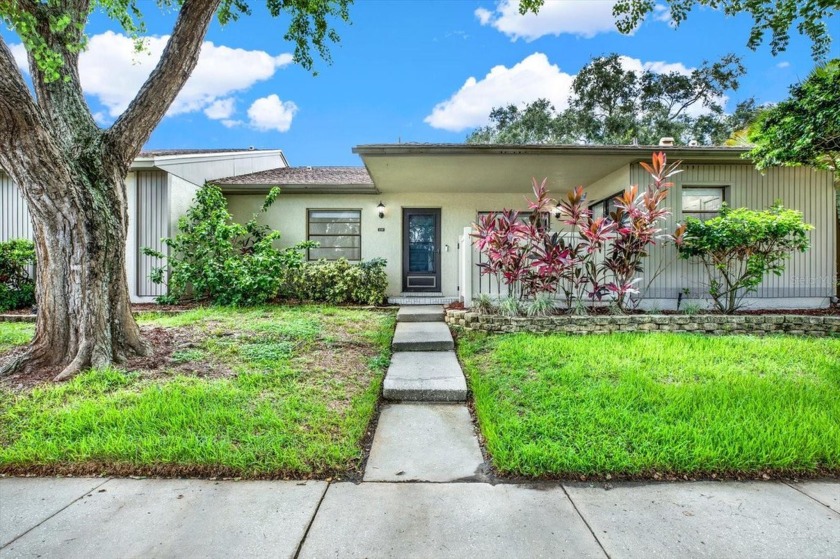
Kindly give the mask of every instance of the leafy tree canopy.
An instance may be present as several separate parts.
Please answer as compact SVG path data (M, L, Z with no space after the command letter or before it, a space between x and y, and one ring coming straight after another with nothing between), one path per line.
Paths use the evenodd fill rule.
M755 145L749 155L760 169L775 165L808 165L833 171L840 180L840 165L840 59L835 59L816 69L802 82L791 87L790 98L761 112L754 125L749 128L748 138Z
M45 83L69 78L63 70L65 63L64 53L54 45L59 43L72 54L84 50L87 43L85 29L89 16L99 9L121 26L126 33L135 39L138 51L143 49L142 35L146 28L141 7L147 7L147 0L77 0L68 2L60 0L0 0L0 18L19 36L31 58L43 74ZM330 62L329 42L338 42L340 36L329 24L329 18L333 16L349 21L348 7L353 0L265 0L271 17L279 17L282 13L291 20L283 38L295 45L294 60L308 70L313 66L313 48L325 61ZM219 5L216 11L217 20L223 25L236 20L242 15L251 15L251 8L247 0L215 0ZM185 0L155 0L158 7L162 9L181 7Z
M514 105L494 108L490 115L491 124L475 131L466 139L470 143L566 143L629 144L635 140L643 144L657 144L661 137L670 136L683 143L695 140L702 144L721 144L735 131L746 126L757 110L754 100L748 99L738 105L733 113L727 114L721 104L721 98L726 92L737 89L745 70L738 57L730 54L713 63L707 62L687 75L679 72L657 73L647 70L639 71L625 68L618 54L594 58L578 74L573 83L568 109L558 112L548 100L540 99L521 108ZM699 117L697 108L704 108Z
M754 20L746 46L755 51L764 41L766 34L770 32L770 45L773 56L787 49L790 38L790 29L795 23L797 31L811 40L813 59L822 59L829 51L831 43L828 19L835 15L840 5L839 0L618 0L613 9L613 15L617 18L616 25L619 31L626 34L632 33L655 8L658 3L666 5L675 24L678 25L687 19L689 12L696 6L722 10L726 15L732 16L745 13ZM520 13L537 12L546 0L520 0Z

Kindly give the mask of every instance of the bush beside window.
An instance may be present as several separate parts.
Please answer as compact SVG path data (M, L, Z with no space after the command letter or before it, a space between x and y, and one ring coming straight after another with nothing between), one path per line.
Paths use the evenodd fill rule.
M283 296L300 300L337 304L346 303L377 305L384 303L386 298L387 278L385 271L386 260L379 258L357 263L350 263L345 259L308 263L299 267L287 270L282 292Z
M29 307L35 304L35 282L30 276L28 269L35 263L35 256L34 245L31 241L23 239L14 239L4 242L0 242L0 311L12 310Z
M163 240L169 251L169 255L145 247L143 253L163 260L163 264L153 269L149 279L156 283L166 283L168 294L157 298L158 302L169 304L193 300L223 305L256 305L284 298L333 303L381 304L384 300L387 281L384 270L385 260L378 259L353 265L343 259L333 262L306 262L306 251L318 246L317 242L306 241L285 249L276 249L275 244L281 233L257 222L259 215L266 212L279 195L279 188L272 189L259 212L243 225L234 222L221 189L209 183L199 190L192 206L180 220L178 235Z
M805 252L809 246L808 232L813 229L812 225L804 223L801 212L784 208L779 201L766 211L743 208L731 209L724 204L720 216L705 221L689 217L684 225L679 226L674 236L681 258L698 260L703 266L709 282L708 290L717 310L727 313L735 312L741 305L745 296L756 291L768 274L781 275L785 268L785 263L793 252Z

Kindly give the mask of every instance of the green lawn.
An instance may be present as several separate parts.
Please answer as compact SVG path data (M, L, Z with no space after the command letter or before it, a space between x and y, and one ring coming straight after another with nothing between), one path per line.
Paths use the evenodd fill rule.
M806 339L794 337L713 337L666 333L577 336L520 334L500 336L465 334L460 337L458 350L473 391L477 416L494 464L501 472L529 476L564 477L607 474L636 476L783 473L815 474L840 471L840 339Z
M306 307L270 307L246 310L224 309L197 310L178 315L163 316L147 315L140 320L142 326L179 334L169 361L152 373L146 371L94 370L61 384L45 384L24 392L9 384L0 389L0 472L130 473L215 475L253 477L305 477L352 471L362 457L361 443L374 412L388 357L394 318L391 313L314 306ZM32 336L32 325L0 323L0 354Z

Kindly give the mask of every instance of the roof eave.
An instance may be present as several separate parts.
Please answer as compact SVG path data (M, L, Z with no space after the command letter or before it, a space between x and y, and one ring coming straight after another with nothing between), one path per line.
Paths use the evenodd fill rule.
M702 146L648 146L640 145L616 146L572 145L550 145L480 144L365 144L352 147L353 153L363 156L406 155L504 155L527 154L552 154L556 155L573 154L625 155L637 153L643 158L653 151L663 151L674 157L693 159L719 158L743 160L742 155L751 149L746 147Z
M375 195L381 192L372 184L325 185L293 185L271 184L248 184L222 183L217 185L222 189L223 193L230 194L254 194L265 193L276 187L280 188L282 194L366 194Z

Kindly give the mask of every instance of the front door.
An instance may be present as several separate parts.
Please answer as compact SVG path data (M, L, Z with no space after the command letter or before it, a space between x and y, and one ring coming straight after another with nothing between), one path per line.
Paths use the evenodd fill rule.
M442 292L440 284L440 240L441 236L440 225L441 209L415 209L403 208L403 292Z

